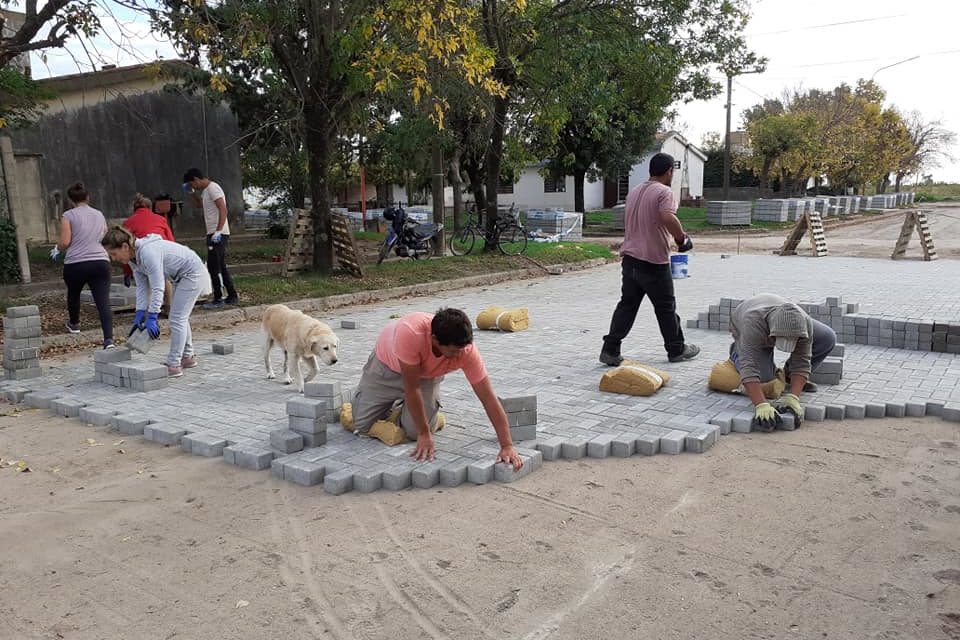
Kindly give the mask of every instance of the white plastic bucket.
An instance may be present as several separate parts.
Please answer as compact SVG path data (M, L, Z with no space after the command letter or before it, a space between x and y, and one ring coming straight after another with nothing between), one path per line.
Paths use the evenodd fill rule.
M681 279L689 277L689 255L671 255L671 273L673 279Z

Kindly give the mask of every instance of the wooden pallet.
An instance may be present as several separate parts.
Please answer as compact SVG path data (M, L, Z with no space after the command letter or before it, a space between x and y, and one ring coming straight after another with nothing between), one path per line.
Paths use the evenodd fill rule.
M905 216L901 231L893 252L890 258L895 260L904 257L911 238L915 229L919 237L924 261L932 261L938 259L925 211L907 211Z
M797 255L796 250L803 236L809 233L813 255L817 257L823 257L828 255L828 251L820 212L815 211L804 213L797 221L780 250L778 255Z
M283 277L288 277L300 271L310 269L313 265L313 253L314 243L313 223L310 209L298 209L296 217L290 229L282 273ZM358 277L363 277L363 271L359 256L359 252L346 215L333 212L331 216L331 233L334 250L340 265L348 272Z

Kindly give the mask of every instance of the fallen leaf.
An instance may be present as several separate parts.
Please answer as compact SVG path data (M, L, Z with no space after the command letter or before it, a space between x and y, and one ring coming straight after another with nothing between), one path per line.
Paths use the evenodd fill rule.
M54 467L56 468L51 469L51 472L56 474L57 473L58 473L62 470L58 467Z
M27 465L26 461L18 461L16 468L17 472L26 473L31 472L31 469Z
M85 441L87 445L92 446L102 446L102 443L97 442L95 439L89 438Z
M235 608L239 609L248 606L250 603L248 601L242 600L238 600Z
M113 443L113 446L117 446L121 445L125 443L125 440L121 440L123 439L120 440Z
M125 450L123 449L118 449L117 452L119 454L124 454L125 452Z
M128 535L127 537L123 537L121 540L121 542L126 542L130 540L130 538Z
M143 471L142 469L137 471L137 474L140 475L144 473L144 469Z

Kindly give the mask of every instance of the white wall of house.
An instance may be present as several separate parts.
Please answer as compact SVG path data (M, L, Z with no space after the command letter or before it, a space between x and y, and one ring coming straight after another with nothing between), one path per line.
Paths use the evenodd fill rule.
M513 185L513 193L500 193L497 201L502 205L516 204L517 208L522 210L533 209L557 208L567 211L574 211L574 177L566 176L564 183L564 191L552 192L546 192L544 178L539 172L539 166L528 166L521 172L518 182ZM603 202L603 181L592 182L588 179L584 180L584 206L586 210L602 208Z
M629 180L629 186L630 190L649 179L649 160L658 152L668 153L681 163L680 169L675 169L672 189L678 202L685 196L693 198L703 195L704 157L701 152L676 134L671 134L664 139L659 149L651 152L642 158L631 170Z

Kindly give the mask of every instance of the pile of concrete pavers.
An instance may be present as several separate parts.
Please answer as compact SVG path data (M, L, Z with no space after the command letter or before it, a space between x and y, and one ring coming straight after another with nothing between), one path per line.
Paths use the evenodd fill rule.
M843 365L845 354L845 344L838 343L827 357L817 366L816 370L811 373L810 381L818 384L833 385L837 385L841 383L843 372Z
M708 224L723 226L730 226L751 225L752 205L754 204L750 201L724 201L718 200L707 202L707 220Z
M773 222L786 222L788 218L791 200L786 199L759 199L754 202L753 211L753 220Z
M815 200L808 198L788 199L788 212L787 217L788 221L797 221L806 214L815 212Z
M960 354L960 321L911 318L889 318L860 313L860 303L844 303L842 296L827 297L824 304L808 303L798 303L809 315L834 329L841 343L955 354ZM711 305L707 312L698 314L698 318L687 320L687 327L728 332L731 313L742 300L723 297L718 305Z
M122 284L116 283L111 283L109 298L111 309L118 309L135 308L136 304L136 287L126 287ZM81 293L81 301L87 303L93 304L94 302L92 294L88 289L84 289Z
M165 364L137 361L133 361L132 356L133 352L129 349L123 348L116 348L97 351L94 355L94 381L111 386L130 389L134 391L145 392L161 389L166 387L168 383L168 372Z
M30 305L8 308L3 320L4 334L3 367L6 380L18 381L36 378L42 375L39 358L41 343L41 320L38 305Z
M532 395L499 399L508 419L512 441L516 442L528 440L535 440L537 436L537 395Z
M288 429L300 435L306 447L313 447L326 444L328 425L338 426L340 410L343 402L343 393L339 382L310 381L304 384L303 397L287 400Z

